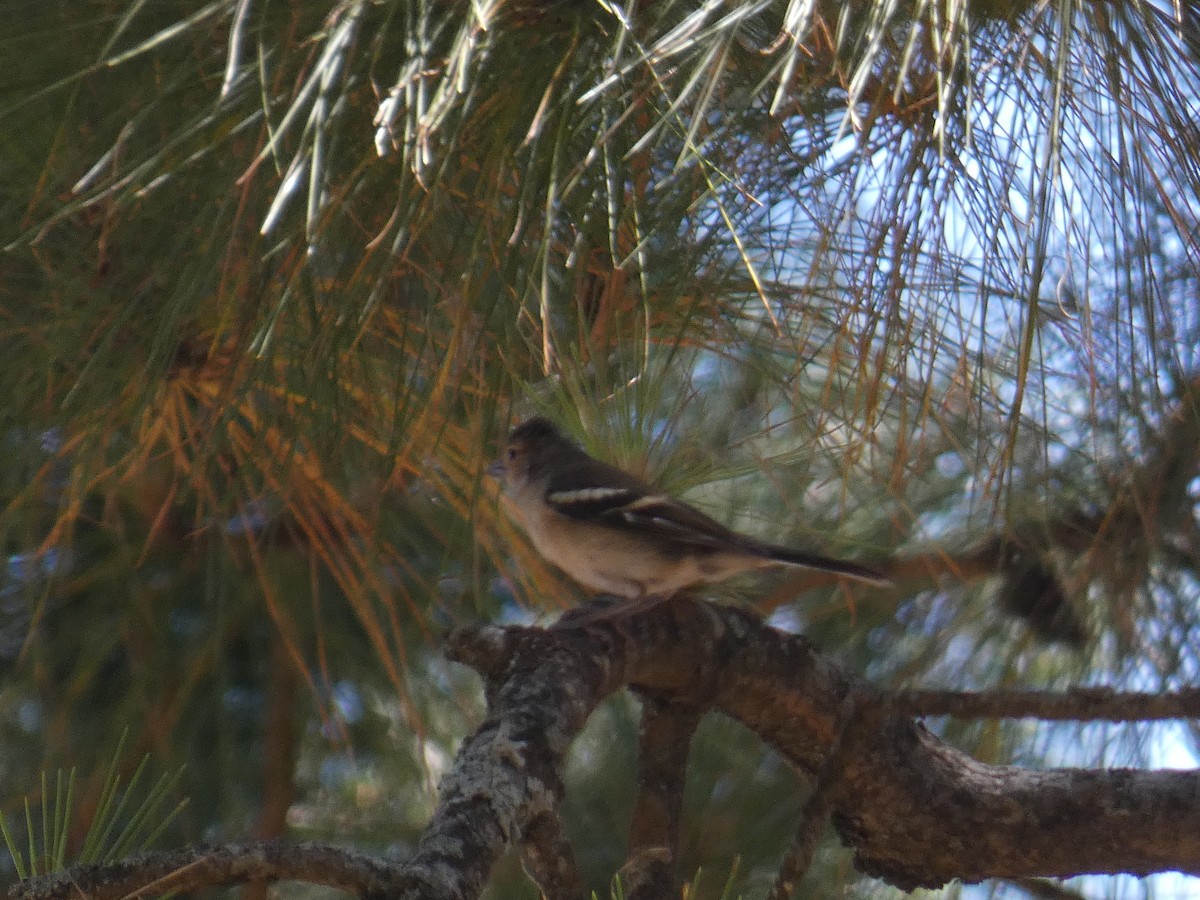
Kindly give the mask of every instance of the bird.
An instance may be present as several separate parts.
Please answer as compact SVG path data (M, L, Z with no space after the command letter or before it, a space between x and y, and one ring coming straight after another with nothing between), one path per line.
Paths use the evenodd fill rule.
M827 572L879 586L891 584L886 575L869 567L759 540L734 531L686 503L654 487L622 469L592 457L563 434L551 420L537 415L513 428L500 458L487 471L499 479L517 517L539 554L587 589L626 600L665 599L696 585L722 581L740 573L777 566L797 567Z

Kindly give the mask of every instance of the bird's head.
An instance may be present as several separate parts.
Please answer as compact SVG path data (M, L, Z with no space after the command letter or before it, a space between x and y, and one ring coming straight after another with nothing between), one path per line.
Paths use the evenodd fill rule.
M488 468L489 473L511 487L516 487L529 482L532 473L546 470L548 464L559 455L577 451L575 447L549 419L534 416L512 429L501 457Z

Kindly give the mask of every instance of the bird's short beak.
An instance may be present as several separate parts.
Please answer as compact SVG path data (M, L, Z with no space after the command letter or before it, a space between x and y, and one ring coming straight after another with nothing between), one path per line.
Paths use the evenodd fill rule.
M488 475L494 478L501 479L504 477L506 469L502 460L497 460L487 467L486 472Z

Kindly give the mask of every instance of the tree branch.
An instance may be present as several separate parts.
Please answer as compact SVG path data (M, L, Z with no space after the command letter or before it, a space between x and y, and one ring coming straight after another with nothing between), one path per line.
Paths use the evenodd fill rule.
M846 749L842 781L833 801L832 820L863 870L904 888L941 885L950 880L1124 872L1142 874L1171 868L1200 873L1200 778L1196 773L1074 770L1039 772L984 765L946 745L910 719L892 713L887 695L880 698L881 718L869 737ZM684 698L696 697L697 685L714 685L713 705L751 728L810 776L820 770L840 729L842 703L852 690L870 691L813 649L805 639L775 631L741 610L682 599L612 622L562 630L486 629L490 644L503 639L512 653L505 671L538 681L544 677L588 708L620 682ZM1107 713L1091 694L1076 694L1077 715L1086 719L1091 709ZM542 663L560 653L579 653L574 662ZM1126 712L1147 699L1136 695Z
M621 871L629 900L645 897L679 896L676 868L678 856L680 815L687 761L694 733L705 711L702 707L688 702L678 702L655 693L639 692L643 703L638 752L638 792L631 819L628 861ZM647 871L633 871L639 867Z
M8 896L25 900L78 900L123 900L173 893L186 893L216 886L295 880L328 886L370 898L383 896L403 881L403 867L369 855L320 844L272 840L196 846L180 850L143 853L111 865L83 864L53 875L20 882L11 888Z
M895 714L915 716L952 716L958 718L1034 718L1050 721L1108 721L1113 722L1200 718L1200 689L1192 688L1168 694L1124 693L1105 688L1073 688L1064 693L1001 691L980 693L943 691L903 691L890 696L889 703Z
M811 864L819 839L829 820L834 807L834 799L842 781L844 767L852 746L867 733L867 729L876 721L876 716L867 714L865 698L849 692L844 700L840 727L822 767L815 777L812 790L801 813L801 821L791 845L783 858L777 878L768 896L768 900L786 900L793 895L795 885Z
M1141 875L1170 869L1200 875L1200 772L1066 769L1040 772L983 764L947 745L895 708L955 712L941 693L875 694L797 636L773 630L743 610L682 598L615 620L553 629L487 627L456 631L447 640L447 654L483 671L491 709L478 731L464 743L443 787L440 802L412 860L401 866L318 845L248 844L144 855L110 867L85 866L15 886L13 898L108 897L189 890L216 884L300 878L373 897L472 898L478 896L497 858L508 844L524 842L537 878L555 884L556 896L575 897L578 887L571 871L552 872L547 862L562 845L555 812L563 793L558 774L568 748L598 702L622 685L631 685L688 707L710 704L749 727L809 777L831 766L814 793L820 816L826 810L861 870L902 888L935 887L948 881L1122 872ZM1071 702L1079 718L1193 708L1190 694L1164 706L1151 698L1077 692L1057 707L1045 697L1005 697L1006 709L1026 714L1039 708L1065 715ZM655 843L674 841L670 800L655 797L639 830L642 856L671 860ZM852 696L861 722L843 736L840 749L831 759ZM960 708L982 715L982 706L969 697Z
M521 855L524 869L538 887L541 895L552 900L587 900L588 895L574 857L572 849L566 839L561 822L556 812L547 811L533 818L524 830L521 841Z

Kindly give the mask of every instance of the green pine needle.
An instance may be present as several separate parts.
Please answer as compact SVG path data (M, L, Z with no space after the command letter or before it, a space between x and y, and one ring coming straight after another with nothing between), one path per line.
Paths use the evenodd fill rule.
M185 798L164 813L164 806L179 784L184 767L162 775L142 794L139 787L149 764L149 756L144 756L125 786L117 768L129 734L127 729L122 735L108 766L95 812L75 862L111 862L153 845L188 804ZM23 880L59 871L67 866L67 847L75 795L76 770L57 770L52 798L48 775L42 772L40 822L36 818L29 796L23 799L27 851L22 852L4 817L0 814L0 831L19 879ZM41 853L36 842L40 836Z

